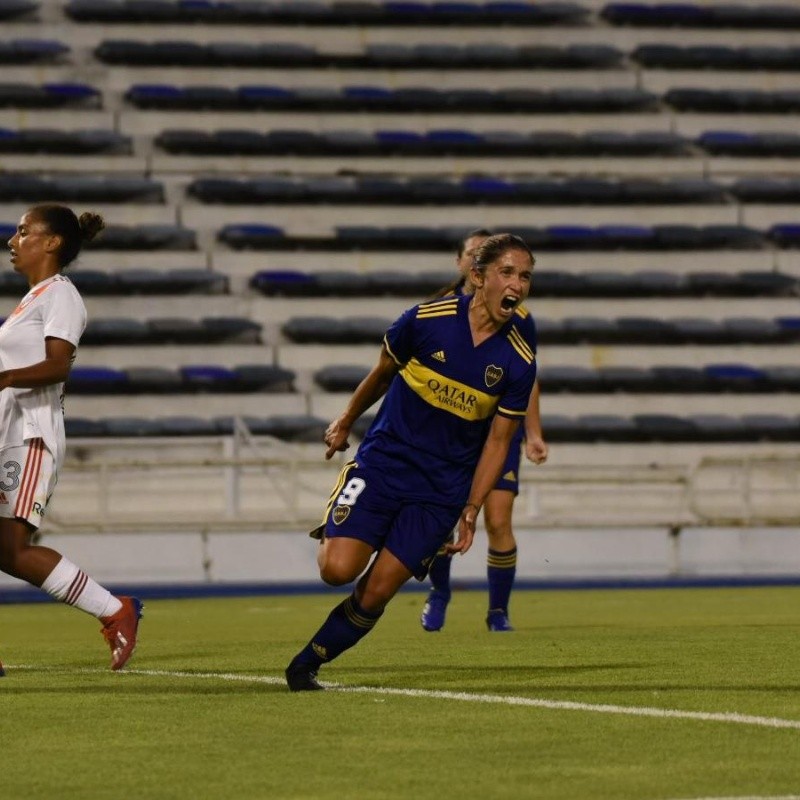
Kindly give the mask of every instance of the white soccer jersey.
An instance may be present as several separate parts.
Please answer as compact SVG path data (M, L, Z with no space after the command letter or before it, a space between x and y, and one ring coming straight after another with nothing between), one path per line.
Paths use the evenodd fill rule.
M86 308L78 291L66 276L57 274L33 286L0 327L0 368L4 370L26 367L45 359L45 337L64 339L77 347L87 321ZM0 447L20 445L32 438L41 437L53 455L57 470L64 460L65 438L62 402L64 383L35 388L11 388L0 391Z

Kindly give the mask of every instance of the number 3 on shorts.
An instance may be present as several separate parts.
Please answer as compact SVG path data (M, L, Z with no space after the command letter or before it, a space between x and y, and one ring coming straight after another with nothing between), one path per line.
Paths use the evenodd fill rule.
M4 491L13 491L18 487L21 468L19 463L15 461L7 461L2 465L2 469L5 470L5 478L0 484L0 490Z
M336 504L339 505L353 506L360 494L366 486L365 480L359 478L351 478L343 489L337 499Z

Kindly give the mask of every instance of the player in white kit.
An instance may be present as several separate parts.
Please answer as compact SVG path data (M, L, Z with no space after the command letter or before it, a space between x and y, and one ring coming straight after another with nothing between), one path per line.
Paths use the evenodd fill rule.
M77 257L83 243L92 239L105 226L101 216L86 212L77 217L69 208L57 204L37 205L25 212L8 244L14 270L27 279L30 289L0 327L0 570L41 588L55 599L90 613L102 622L102 632L112 651L112 670L122 669L134 650L142 605L135 597L115 597L64 556L50 548L33 543L33 535L39 528L66 452L62 392L87 320L86 308L74 284L61 272Z

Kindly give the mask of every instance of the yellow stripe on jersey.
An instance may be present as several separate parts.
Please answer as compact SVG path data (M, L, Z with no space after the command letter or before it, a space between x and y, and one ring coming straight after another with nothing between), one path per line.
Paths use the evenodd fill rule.
M530 313L524 305L520 305L515 309L515 314L521 318L524 319L530 316Z
M519 354L528 364L532 363L535 357L533 351L528 344L523 338L515 326L512 327L507 337L514 348Z
M322 523L325 524L330 514L335 501L340 493L346 482L350 471L358 465L355 461L350 461L345 463L340 472L336 483L331 493L323 515Z
M526 413L525 409L520 411L507 409L501 406L498 406L497 411L511 417L516 417L523 418Z
M420 363L417 359L413 358L400 371L400 375L411 390L425 402L432 406L448 412L468 421L482 420L491 417L496 411L498 398L460 382L449 379Z
M432 318L449 315L456 315L459 301L458 297L448 299L422 304L418 308L416 318L421 319Z

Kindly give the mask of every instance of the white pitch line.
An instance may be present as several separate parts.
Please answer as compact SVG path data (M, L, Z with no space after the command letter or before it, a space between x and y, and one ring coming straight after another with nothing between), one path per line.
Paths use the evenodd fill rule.
M322 682L326 688L341 692L385 695L526 707L658 718L684 719L706 722L714 722L782 729L800 730L800 720L756 716L730 712L705 712L605 704L594 704L572 701L499 695L493 695L439 690L405 689L385 687L351 686ZM122 675L137 675L149 677L163 677L214 680L274 685L285 685L283 677L245 675L237 673L197 673L181 671L134 669L128 669L117 674ZM8 665L8 669L55 672L71 672L71 670L30 665ZM94 674L107 672L99 669L82 669L73 671ZM788 797L773 800L796 800Z

